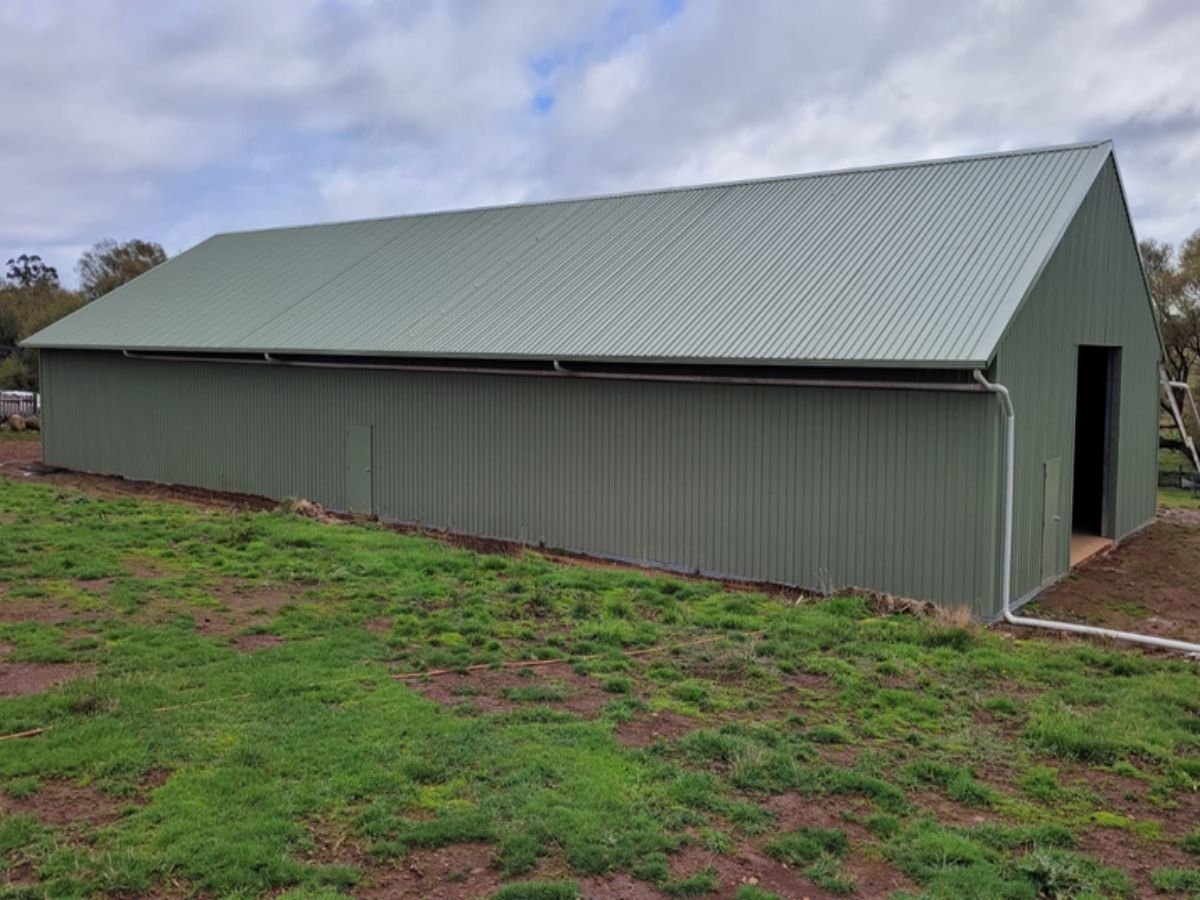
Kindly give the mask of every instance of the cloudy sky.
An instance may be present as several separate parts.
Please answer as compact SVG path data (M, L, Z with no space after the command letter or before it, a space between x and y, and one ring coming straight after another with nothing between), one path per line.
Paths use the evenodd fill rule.
M1140 235L1176 241L1200 226L1200 7L1193 1L885 0L481 0L477 2L309 0L0 0L0 89L7 102L0 124L0 260L21 251L39 252L70 280L79 251L102 237L156 239L173 254L218 231L760 176L1113 137Z

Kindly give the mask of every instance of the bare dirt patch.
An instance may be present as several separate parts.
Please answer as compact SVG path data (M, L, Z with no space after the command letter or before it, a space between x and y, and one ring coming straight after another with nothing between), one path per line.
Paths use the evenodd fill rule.
M1142 779L1059 761L1059 780L1065 785L1089 789L1100 798L1100 809L1123 816L1135 822L1155 821L1160 825L1164 834L1174 841L1181 839L1195 828L1200 819L1200 793L1193 791L1176 791L1170 794L1170 804L1158 804L1152 797L1152 783Z
M264 634L253 634L239 636L231 642L231 646L239 652L246 653L271 648L285 643L284 639L274 635Z
M488 896L499 888L501 881L498 871L491 866L495 851L489 843L457 844L435 850L413 850L393 868L378 867L368 870L364 879L355 892L358 898L408 898L443 897L447 900L460 900Z
M1192 640L1200 640L1200 527L1181 525L1173 519L1159 521L1107 554L1082 565L1070 576L1041 595L1032 611L1035 616L1102 625L1107 627Z
M856 762L860 752L858 746L851 744L818 744L815 749L818 755L825 761L833 765L844 768L851 768Z
M944 795L934 791L918 791L910 794L910 798L923 810L931 813L940 824L953 827L971 828L998 820L996 815L984 809L965 805L950 799Z
M1095 828L1080 836L1080 850L1097 858L1105 865L1122 870L1136 882L1136 896L1140 898L1156 898L1179 897L1179 894L1162 892L1154 887L1151 878L1153 871L1159 868L1194 868L1195 859L1176 847L1159 842L1152 842L1126 830L1115 828Z
M74 663L28 663L0 661L0 697L17 697L40 693L90 673L87 667Z
M726 900L735 896L739 888L748 885L789 898L816 900L828 900L835 896L818 887L799 871L773 859L750 845L739 846L732 855L715 853L695 845L687 845L671 858L672 877L685 878L710 867L716 871L720 886L715 894L708 895Z
M660 741L672 741L700 728L713 727L713 722L702 720L667 710L639 713L630 720L619 725L614 732L615 737L623 744L630 747L646 747Z
M874 836L861 824L845 817L843 813L860 819L871 814L872 808L869 802L862 798L842 797L833 805L827 799L808 797L790 792L769 798L763 805L777 816L777 823L774 830L782 832L807 827L843 830L847 835L851 850L843 863L843 871L857 886L856 895L864 897L886 897L897 891L919 892L917 886L906 876L885 861L865 852L864 848L876 843Z
M584 900L661 900L666 896L648 884L638 880L626 873L612 873L602 876L592 876L579 880L581 896Z
M143 619L150 622L159 622L176 615L189 615L195 620L197 633L207 637L230 638L252 629L259 629L269 624L280 609L294 602L302 588L261 588L237 584L217 590L212 596L218 605L203 605L172 599L154 599L139 612Z
M611 698L596 680L573 671L568 664L522 669L481 669L464 674L449 673L424 680L413 680L405 683L430 699L447 706L469 703L482 713L500 713L542 704L587 718L594 718ZM560 694L561 699L555 696L538 696L539 693Z
M171 774L171 770L163 768L153 768L146 772L139 781L139 787L144 791L149 792L165 784L169 779Z
M827 675L803 672L782 675L781 680L788 689L799 692L820 693L828 692L833 689L830 679Z
M0 597L0 622L7 623L35 622L54 625L61 625L72 620L74 610L68 601L45 598L26 598Z
M1159 519L1181 525L1194 526L1200 526L1200 509L1174 508L1167 508L1158 510Z
M391 632L392 626L392 622L390 618L381 616L369 619L363 622L363 626L367 631L377 635L385 635Z
M41 445L40 440L16 440L9 438L0 438L0 475L6 475L10 477L20 477L20 467L25 464L39 462L41 458Z
M380 862L371 857L339 827L326 823L316 823L309 828L315 848L302 856L313 864L354 866L363 872L363 878L354 890L354 896L366 900L381 900L395 898L443 898L447 900L468 900L492 895L503 883L495 862L495 846L485 842L456 844L436 849L413 849L402 858L389 862ZM546 858L528 877L548 880L568 877L561 862Z
M136 559L128 562L127 567L131 574L136 578L140 580L154 580L167 577L168 573L154 563Z
M103 578L93 579L86 580L76 579L69 581L70 585L77 590L99 596L103 595L108 592L115 579L108 577Z
M0 807L6 815L32 815L48 826L62 828L83 824L93 827L110 823L119 817L120 803L95 789L64 781L49 781L43 783L37 792L28 797L16 798L0 793Z
M218 594L218 598L225 607L235 613L247 616L268 615L272 616L285 606L295 601L296 596L303 588L292 589L284 588L252 588L236 588L227 593Z

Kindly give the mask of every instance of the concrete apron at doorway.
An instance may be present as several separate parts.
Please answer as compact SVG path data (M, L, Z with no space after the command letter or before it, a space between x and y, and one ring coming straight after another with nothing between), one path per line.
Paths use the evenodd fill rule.
M1072 532L1070 546L1070 565L1072 569L1094 556L1114 546L1114 542L1099 535L1079 532Z

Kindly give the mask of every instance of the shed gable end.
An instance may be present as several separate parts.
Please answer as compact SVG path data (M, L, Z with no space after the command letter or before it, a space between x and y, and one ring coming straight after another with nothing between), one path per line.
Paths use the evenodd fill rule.
M1155 516L1158 366L1161 347L1117 170L1111 157L1099 172L1058 245L997 348L994 377L1011 390L1016 414L1016 463L1013 595L1020 598L1038 589L1045 579L1047 552L1044 533L1045 463L1057 459L1064 461L1056 497L1065 523L1071 523L1078 359L1080 346L1114 347L1119 359L1116 423L1116 492L1110 538L1127 536ZM1056 577L1069 570L1070 527L1062 527L1049 571Z

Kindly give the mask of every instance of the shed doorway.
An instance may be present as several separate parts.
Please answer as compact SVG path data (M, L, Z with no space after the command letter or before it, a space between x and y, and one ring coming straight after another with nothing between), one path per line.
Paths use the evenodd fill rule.
M1075 415L1075 432L1073 469L1071 563L1073 567L1108 546L1114 533L1117 414L1119 375L1119 348L1080 345L1078 352Z

